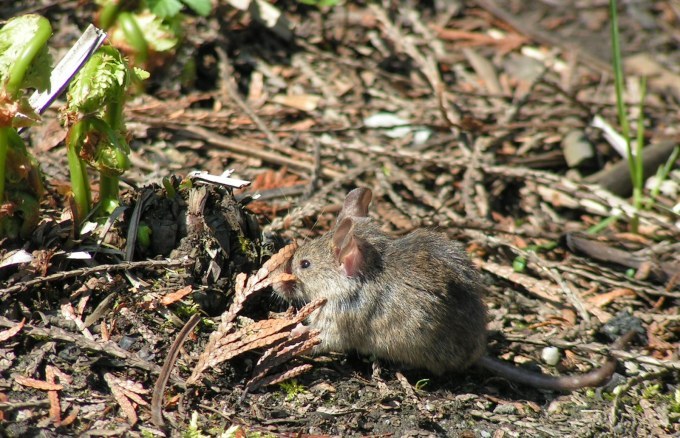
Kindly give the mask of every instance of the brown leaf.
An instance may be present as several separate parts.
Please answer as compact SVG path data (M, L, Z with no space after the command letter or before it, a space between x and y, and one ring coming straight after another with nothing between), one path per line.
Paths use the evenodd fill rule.
M6 393L0 392L0 403L4 403L8 401L9 401L9 396L8 398ZM5 421L5 411L0 410L0 421Z
M291 337L286 341L274 346L264 353L256 365L253 374L251 381L263 377L273 368L291 359L295 356L302 354L321 342L318 330L307 330L301 331L296 328L291 333Z
M19 384L23 386L30 387L36 389L50 391L58 391L63 389L63 385L59 384L50 383L42 380L39 380L19 375L14 375L14 380Z
M254 379L249 382L246 387L246 393L253 391L263 386L273 385L298 376L312 369L314 367L310 364L303 364L281 373L266 377L256 381Z
M79 414L80 407L76 405L76 406L73 407L72 412L61 421L60 424L61 427L66 427L72 424L77 418L78 412Z
M603 307L613 302L618 298L625 297L635 297L636 295L632 290L624 288L618 288L606 293L593 296L587 299L587 303L588 302L598 307Z
M49 411L49 416L51 421L55 427L59 427L61 423L61 411L59 399L57 391L48 391L48 399L50 404Z
M187 384L195 384L204 370L230 359L237 355L253 349L267 347L289 337L290 328L296 325L324 302L318 302L305 306L293 319L271 319L256 322L232 333L235 318L242 308L247 298L253 293L270 285L274 282L290 281L295 279L293 275L280 272L272 274L292 257L298 245L293 243L283 248L266 262L254 275L249 278L243 273L236 276L234 299L228 311L222 315L222 320L216 331L211 334L205 349L201 354L191 375L187 380Z
M261 337L265 337L278 332L286 328L295 324L295 322L282 319L268 319L255 322L247 326L242 328L236 332L223 337L217 344L218 347L223 347L228 344L238 341L242 344L245 344L253 341Z
M280 273L271 277L267 277L258 284L258 290L265 288L277 283L287 282L292 281L296 281L297 277L293 274L284 273Z
M246 290L251 293L255 291L267 287L258 284L270 274L289 260L293 255L298 245L294 242L283 248L275 254L258 270L256 274L250 277L247 283Z
M191 284L174 292L163 296L160 301L162 305L168 306L180 300L189 294L193 291Z
M321 98L320 96L314 95L275 95L272 99L273 102L296 109L307 112L312 111L316 109Z
M121 408L122 411L127 418L129 424L134 425L138 419L135 408L131 401L141 405L149 405L139 394L146 394L150 391L144 388L141 384L127 380L123 380L110 373L106 373L104 377L115 399Z
M50 390L48 393L48 399L50 403L49 414L51 420L55 427L62 426L61 411L58 392L55 390ZM62 382L69 384L72 382L72 377L59 370L56 366L48 365L47 364L45 373L47 382L54 384L57 377L61 383Z
M267 190L279 188L289 187L300 184L300 179L295 173L288 173L287 165L278 170L270 170L259 173L254 179L249 188L250 192Z
M25 323L25 319L22 319L22 321L18 323L13 327L12 328L1 331L0 332L0 342L6 341L14 336L24 327Z
M246 344L240 343L237 344L238 348L233 348L219 349L215 351L209 363L209 366L213 366L226 361L243 353L254 349L268 346L278 341L287 337L287 333L278 333L267 337L258 339L257 340Z
M313 312L322 306L326 303L326 299L322 298L323 299L318 299L309 303L299 310L294 319L298 322L302 322Z

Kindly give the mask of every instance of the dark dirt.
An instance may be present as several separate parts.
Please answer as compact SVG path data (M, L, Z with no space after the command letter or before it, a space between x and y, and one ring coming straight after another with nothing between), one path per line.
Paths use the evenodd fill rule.
M184 45L173 57L158 61L144 92L130 99L125 109L134 165L124 176L123 204L129 207L101 241L98 232L78 238L67 218L69 178L58 101L26 135L44 174L49 194L42 204L43 221L30 241L0 241L0 334L26 320L22 329L0 341L0 432L7 436L200 436L300 436L676 436L680 433L679 338L680 259L677 209L680 177L674 173L653 207L640 212L640 233L630 232L631 190L598 175L622 160L592 123L596 114L617 127L607 1L509 1L353 2L321 10L292 1L276 1L294 35L290 41L258 22L251 14L221 2L207 19L188 15ZM310 363L311 370L285 382L243 393L266 346L249 351L204 371L198 386L182 387L233 298L237 273L252 273L289 240L313 238L331 227L346 192L357 185L374 190L373 217L397 236L422 226L435 227L464 242L488 285L490 352L510 362L554 375L584 372L601 363L612 340L631 327L641 334L627 350L614 352L620 363L613 381L605 387L560 394L519 386L481 371L439 377L354 355L298 356L276 368L277 373ZM620 25L633 121L639 98L638 77L649 76L644 110L646 145L678 144L680 6L674 1L619 2ZM33 10L49 18L55 31L50 45L58 60L97 11L89 2L35 0L2 6L2 19ZM151 393L170 349L184 323L199 310L204 318L183 344L162 399L165 427L151 423ZM247 299L237 321L237 328L286 310L287 305L264 290ZM179 184L189 171L201 169L217 175L228 169L252 184L242 190ZM153 244L124 262L134 207L145 198L141 220L152 225ZM190 60L198 66L196 80L179 83L180 72ZM547 366L540 357L547 346L559 347L560 362ZM585 232L617 211L625 212L596 235ZM573 162L574 137L582 139L588 153ZM178 197L169 198L160 180L171 175ZM36 383L55 376L64 388L50 391ZM33 257L24 264L7 263L21 248ZM396 118L396 129L375 118L384 113ZM127 400L139 420L132 421L119 400ZM58 421L50 408L56 397L62 410ZM81 251L93 256L87 261L66 257ZM131 391L121 398L112 387Z

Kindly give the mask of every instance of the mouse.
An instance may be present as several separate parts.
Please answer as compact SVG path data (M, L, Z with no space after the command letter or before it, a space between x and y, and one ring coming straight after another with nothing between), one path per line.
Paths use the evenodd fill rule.
M600 386L608 382L615 371L617 363L615 358L608 357L602 366L587 373L563 376L552 376L517 367L487 354L486 308L483 299L486 289L480 273L472 263L461 243L451 240L443 233L427 229L418 229L400 237L393 237L385 233L368 215L372 192L366 188L356 188L347 194L333 229L321 236L303 243L279 270L294 276L294 280L278 282L273 285L275 294L290 302L306 303L323 298L327 303L310 315L306 323L310 328L319 330L320 344L315 347L314 353L333 352L357 352L411 368L425 369L436 375L452 372L459 373L473 366L481 367L500 377L537 388L560 391ZM632 331L616 341L613 348L622 348L633 336Z

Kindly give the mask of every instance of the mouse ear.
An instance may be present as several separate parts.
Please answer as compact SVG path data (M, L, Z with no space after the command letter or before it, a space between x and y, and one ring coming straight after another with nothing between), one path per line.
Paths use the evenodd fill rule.
M346 276L349 277L355 277L360 273L364 265L364 256L360 246L363 240L354 234L354 223L351 217L346 217L338 225L333 236L333 247L337 259Z
M355 188L346 195L343 207L338 216L337 222L338 224L346 217L366 217L368 214L368 208L372 198L372 193L370 189L364 188Z

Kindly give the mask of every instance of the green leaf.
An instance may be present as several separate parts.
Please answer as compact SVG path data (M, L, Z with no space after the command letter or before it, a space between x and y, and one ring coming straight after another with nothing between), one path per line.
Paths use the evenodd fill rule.
M12 95L20 88L35 88L44 91L49 85L49 79L51 71L52 59L48 52L46 43L52 32L50 24L45 18L38 15L30 14L10 19L0 30L0 81L7 83L16 82L16 89L9 90ZM20 77L11 77L18 74Z
M134 16L134 17L143 34L144 38L150 49L156 52L166 52L175 48L179 44L178 29L173 29L172 20L163 20L149 11L144 11Z
M209 15L212 9L212 5L210 0L182 0L182 2L188 6L192 10L199 15L204 16L204 17Z
M527 261L524 257L518 256L513 260L513 264L512 264L514 272L516 272L520 273L525 271L527 266Z
M86 114L93 113L100 114L105 110L107 101L118 99L129 82L129 70L124 60L118 51L110 46L104 46L96 52L79 72L70 85L68 95L68 106L71 111Z
M168 18L176 16L182 8L182 3L178 0L147 0L148 6L152 13L158 17L163 18Z
M332 7L338 5L340 2L340 0L298 0L298 2L304 4L312 6L315 6L319 8L326 7Z
M145 249L150 247L152 230L148 225L144 223L140 223L137 232L137 240L140 246Z
M137 80L145 80L149 78L150 77L150 73L140 68L136 67L133 68L133 73Z

